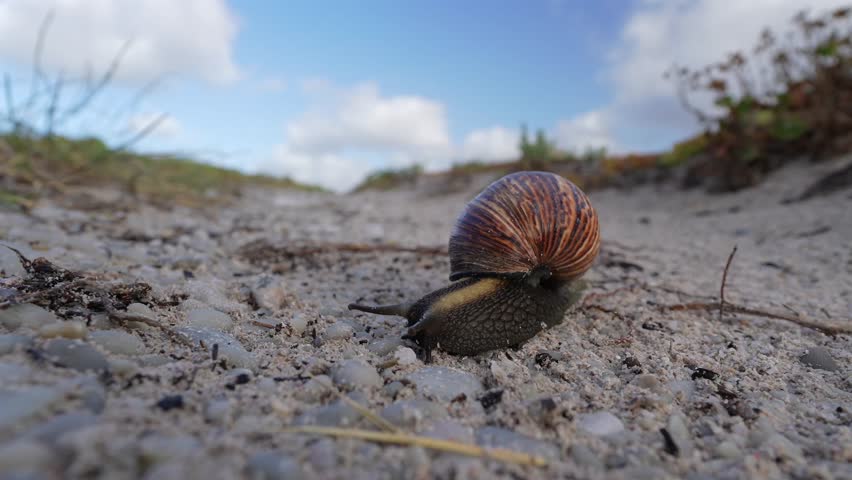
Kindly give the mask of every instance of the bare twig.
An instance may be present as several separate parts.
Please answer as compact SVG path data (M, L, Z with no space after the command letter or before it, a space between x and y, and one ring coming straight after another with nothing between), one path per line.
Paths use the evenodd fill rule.
M152 120L133 136L114 149L114 153L124 152L143 139L153 131L168 117L168 113L162 113Z
M748 307L728 303L727 308L731 312L768 318L784 320L833 336L840 334L852 334L852 326L838 325L828 325L808 319L800 317L796 317L784 314L764 311ZM718 304L714 303L688 303L684 304L668 305L661 306L661 310L678 311L701 310L714 310L718 308ZM852 325L852 320L848 320L849 325Z
M44 18L40 25L33 53L33 67L29 97L24 104L23 109L26 113L32 108L40 94L39 89L39 83L44 75L41 66L42 55L47 34L54 17L55 12L51 9Z
M475 457L492 459L504 462L539 467L547 466L547 460L540 456L500 448L488 449L476 445L459 442L399 433L377 432L368 430L313 426L287 427L285 432L322 435L344 438L351 438L391 444L414 446Z
M737 245L735 245L730 253L728 258L724 269L723 276L720 288L719 318L720 322L723 317L723 313L725 302L725 298L724 294L726 285L729 268L734 256L737 251Z
M133 321L145 324L159 329L168 335L171 339L190 347L194 348L196 345L186 337L177 332L165 323L159 322L146 316L120 311L113 309L108 309L109 318L125 325L126 322Z

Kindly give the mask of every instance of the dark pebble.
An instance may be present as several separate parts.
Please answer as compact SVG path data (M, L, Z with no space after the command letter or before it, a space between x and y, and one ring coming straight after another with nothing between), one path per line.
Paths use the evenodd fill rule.
M174 409L182 409L184 406L184 401L182 395L167 395L160 399L157 403L157 407L164 411L168 411Z
M497 389L495 390L491 390L482 395L479 400L485 410L488 411L501 402L504 391L503 389Z
M691 379L694 380L701 378L713 381L719 377L719 374L711 370L698 367L694 370L691 376Z

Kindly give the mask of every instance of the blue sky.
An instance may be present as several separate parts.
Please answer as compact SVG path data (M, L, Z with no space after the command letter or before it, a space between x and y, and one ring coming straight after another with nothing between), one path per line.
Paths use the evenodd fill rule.
M219 165L288 176L343 191L350 188L371 170L419 163L434 171L464 160L502 161L516 156L519 124L544 129L563 148L580 150L603 145L613 151L651 151L664 148L698 128L674 99L672 86L662 80L662 72L673 62L701 65L720 59L725 52L753 44L762 26L783 26L796 10L807 7L818 9L844 3L836 1L754 0L741 4L725 0L579 0L427 2L372 1L298 2L195 0L0 0L0 67L11 75L18 98L23 98L29 83L35 32L47 12L53 12L42 61L45 72L81 79L88 67L102 70L124 41L132 40L112 87L99 98L95 109L64 127L69 134L96 134L118 143L162 113L168 117L136 148L154 151L182 152ZM156 88L136 104L112 117L104 113L128 102L145 84L159 79ZM69 86L66 101L72 101L74 90Z

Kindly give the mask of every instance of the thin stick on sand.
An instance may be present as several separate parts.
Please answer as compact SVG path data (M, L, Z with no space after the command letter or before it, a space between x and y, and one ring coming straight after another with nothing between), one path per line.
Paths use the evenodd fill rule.
M737 251L737 245L734 246L728 257L726 264L724 268L723 276L720 289L719 317L720 322L722 320L725 302L725 298L724 293L727 280L728 272L734 256Z
M488 449L475 445L448 440L444 440L401 433L380 432L367 430L311 426L285 428L285 432L322 435L344 438L352 438L382 443L412 446L418 446L429 449L481 458L487 458L509 463L540 467L547 466L547 461L543 457L500 448Z

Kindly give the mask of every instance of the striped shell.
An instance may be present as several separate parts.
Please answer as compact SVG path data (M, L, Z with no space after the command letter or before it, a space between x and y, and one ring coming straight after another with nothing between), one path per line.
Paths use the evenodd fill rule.
M449 249L451 264L451 280L474 276L524 276L539 268L547 268L555 281L569 281L580 276L590 268L600 249L600 231L597 215L585 194L573 183L558 175L544 172L518 172L503 177L493 183L470 202L457 221L450 238Z

